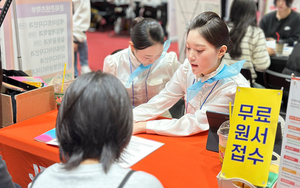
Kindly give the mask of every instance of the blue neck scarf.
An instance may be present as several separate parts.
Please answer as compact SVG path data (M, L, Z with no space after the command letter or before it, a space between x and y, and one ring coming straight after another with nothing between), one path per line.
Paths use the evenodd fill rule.
M145 67L142 63L129 77L126 84L126 87L130 87L129 86L135 78L145 71L146 70L147 70L154 64L151 64L146 66ZM168 48L169 50L170 44L170 40L166 40L163 47L163 51L159 59L158 59L154 62L157 62L162 59L164 58L167 53ZM130 53L129 55L129 61L130 59ZM131 66L131 61L129 62L130 64ZM128 52L129 54L129 51Z
M205 83L212 83L219 80L226 78L232 77L238 75L240 72L242 67L246 60L241 60L229 66L228 66L225 64L223 68L218 74L211 78L203 82L201 82L201 80L194 84L190 86L187 90L187 102L191 101L200 91L202 87Z

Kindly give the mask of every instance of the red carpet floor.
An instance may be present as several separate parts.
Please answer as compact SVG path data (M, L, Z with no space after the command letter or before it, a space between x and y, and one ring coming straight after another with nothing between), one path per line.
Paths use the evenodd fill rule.
M106 56L110 54L114 51L118 49L122 49L127 48L129 44L130 38L129 36L117 36L112 32L114 31L109 31L103 32L97 31L95 32L87 32L87 37L89 57L89 64L90 68L94 71L96 71L100 69L103 70L103 62ZM178 56L178 47L177 42L173 42L175 43L172 43L168 51L173 51L177 53ZM80 69L80 65L78 65L79 71Z

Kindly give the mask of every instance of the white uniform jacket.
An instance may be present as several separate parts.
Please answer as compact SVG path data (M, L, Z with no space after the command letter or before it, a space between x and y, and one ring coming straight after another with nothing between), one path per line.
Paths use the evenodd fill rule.
M205 83L199 93L187 104L186 103L187 113L179 119L172 119L148 121L146 128L146 133L151 133L172 136L186 136L191 135L208 130L209 127L206 112L208 110L227 113L229 112L229 102L234 103L234 100L237 86L242 87L250 87L248 82L240 73L238 75L230 78L226 78L212 83ZM135 122L154 119L162 113L171 107L182 97L184 96L186 102L186 90L193 84L194 78L196 83L200 78L203 82L217 74L222 69L225 64L223 60L218 68L213 72L204 76L204 77L194 75L189 62L187 59L176 72L170 81L166 85L165 89L160 92L160 93L151 99L148 103L141 105L133 110ZM207 97L207 99L201 110L199 109Z
M164 58L156 62L152 65L150 69L146 70L141 74L133 80L134 92L132 89L132 84L126 88L129 94L132 101L133 101L133 94L134 96L134 106L137 106L141 104L146 103L153 97L163 90L166 84L172 77L180 65L178 61L177 56L175 52L168 52ZM104 67L102 71L110 73L119 78L124 85L125 86L128 79L131 74L130 63L128 54L130 55L130 59L132 64L132 72L142 64L136 59L129 47L115 54L107 56L104 61ZM148 100L146 99L148 94Z
M72 0L73 4L73 41L81 43L86 40L86 36L85 32L87 31L90 26L91 16L90 1L88 0Z

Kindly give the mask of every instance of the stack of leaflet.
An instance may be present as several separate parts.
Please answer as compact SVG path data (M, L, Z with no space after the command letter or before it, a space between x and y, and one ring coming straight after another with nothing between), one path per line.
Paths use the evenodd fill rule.
M35 140L41 142L46 143L52 140L56 139L56 137L55 128L52 129L34 138Z

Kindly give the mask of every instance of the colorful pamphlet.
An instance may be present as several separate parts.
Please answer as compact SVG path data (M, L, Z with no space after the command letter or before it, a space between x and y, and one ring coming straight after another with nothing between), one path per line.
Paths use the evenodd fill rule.
M55 128L52 129L34 138L35 140L41 142L45 143L50 141L54 139L56 139L56 137Z
M37 87L41 86L43 87L46 86L48 85L43 81L43 79L39 77L34 77L18 76L9 76L9 78L16 80L20 82L22 82L32 85L30 84L36 83L33 85Z

